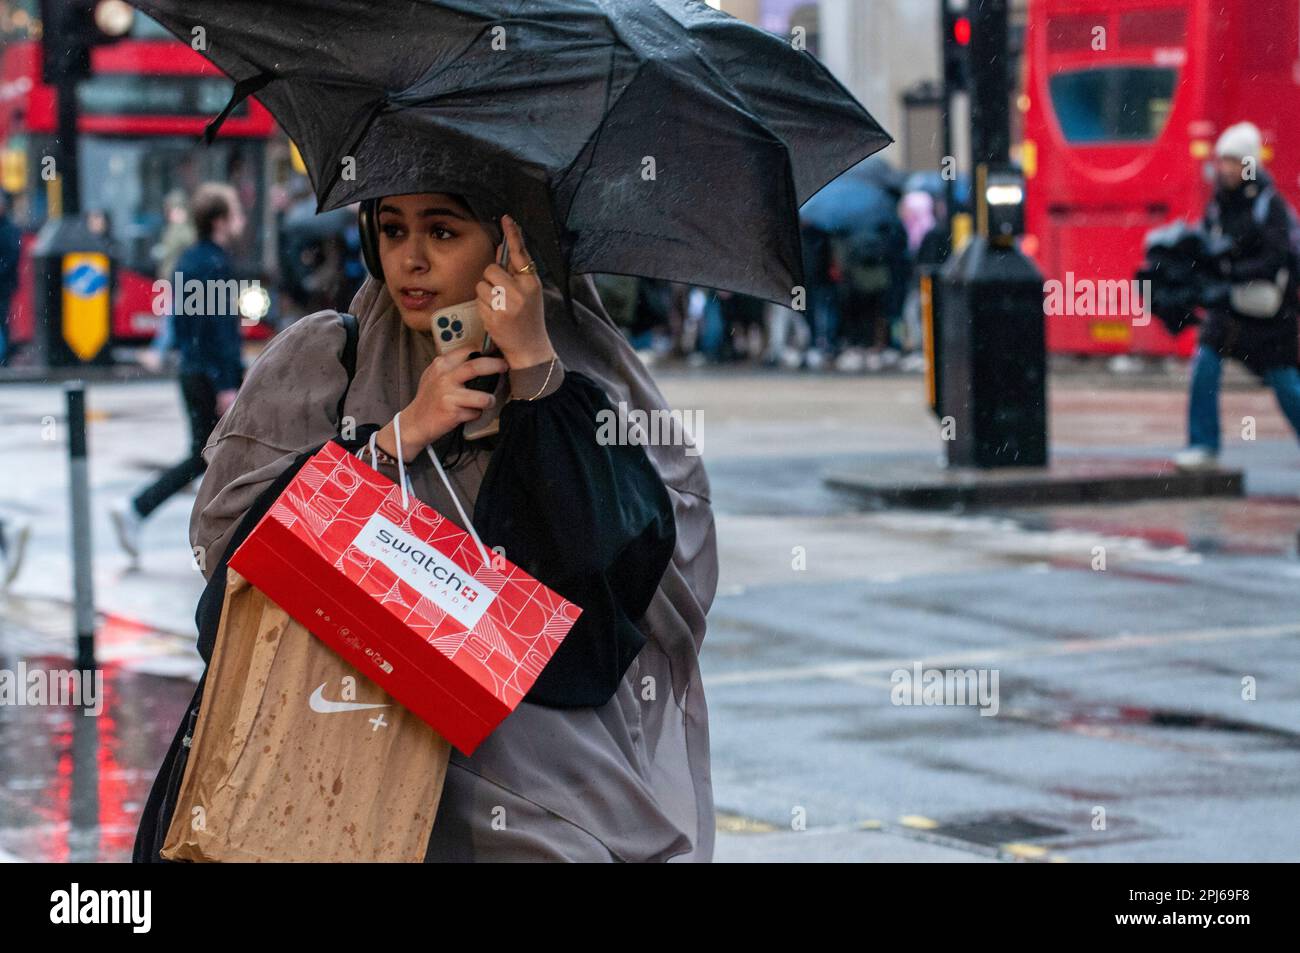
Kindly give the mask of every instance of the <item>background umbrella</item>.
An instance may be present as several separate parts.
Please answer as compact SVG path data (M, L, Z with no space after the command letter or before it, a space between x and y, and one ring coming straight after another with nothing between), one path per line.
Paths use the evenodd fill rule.
M879 174L863 168L866 163L860 163L829 183L804 204L799 213L804 223L832 234L846 234L883 220L897 217L898 195L888 190Z
M788 304L793 285L803 283L797 216L799 205L836 175L893 140L812 55L695 0L389 0L137 0L136 5L204 54L236 81L235 97L210 132L242 97L255 93L296 143L306 163L322 211L381 195L434 190L467 192L520 220L534 255L567 296L570 271L633 274L724 288Z

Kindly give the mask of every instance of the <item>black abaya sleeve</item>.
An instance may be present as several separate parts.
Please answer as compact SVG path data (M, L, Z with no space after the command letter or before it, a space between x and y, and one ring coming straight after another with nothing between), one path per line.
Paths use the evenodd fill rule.
M603 705L613 696L624 674L647 639L634 623L645 613L675 549L675 526L669 493L641 445L601 444L597 432L616 413L604 391L586 375L568 371L558 389L534 401L510 400L501 411L501 434L479 488L473 521L485 545L503 547L505 557L584 610L524 700L561 708Z

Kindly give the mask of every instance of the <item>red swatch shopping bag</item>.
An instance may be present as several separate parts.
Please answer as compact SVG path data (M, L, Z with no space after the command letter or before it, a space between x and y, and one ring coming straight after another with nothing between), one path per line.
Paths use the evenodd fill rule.
M471 535L412 495L404 507L402 488L331 441L310 458L231 558L228 564L324 642L468 756L519 704L580 614L580 609L496 553L482 550Z

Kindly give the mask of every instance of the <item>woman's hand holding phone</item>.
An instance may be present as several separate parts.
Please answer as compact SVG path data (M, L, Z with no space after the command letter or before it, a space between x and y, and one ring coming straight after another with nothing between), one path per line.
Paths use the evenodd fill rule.
M487 266L477 286L477 298L480 316L489 335L510 367L521 368L547 362L555 353L545 326L542 283L536 271L520 274L517 270L532 261L524 245L521 229L511 216L502 216L502 228L509 253L509 270L494 262Z
M497 357L484 356L470 359L470 348L461 348L437 357L422 373L415 398L401 412L402 460L410 462L429 444L434 442L461 424L474 420L494 402L493 394L467 388L467 382L478 376L505 373L508 369L507 361ZM385 453L396 457L397 449L393 425L390 420L378 434L375 440Z

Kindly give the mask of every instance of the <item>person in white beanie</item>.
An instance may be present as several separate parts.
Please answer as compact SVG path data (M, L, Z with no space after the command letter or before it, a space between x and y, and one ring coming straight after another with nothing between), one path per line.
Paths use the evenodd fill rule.
M1297 342L1297 271L1300 265L1292 251L1292 212L1262 165L1263 142L1259 128L1244 121L1224 129L1215 146L1217 189L1205 212L1203 227L1212 238L1229 240L1218 265L1229 290L1223 300L1208 304L1193 362L1188 415L1189 445L1174 460L1184 470L1215 467L1220 449L1219 395L1223 356L1236 358L1272 389L1285 416L1300 436L1300 349Z
M1216 142L1215 151L1216 159L1220 160L1220 168L1223 169L1223 159L1232 160L1227 175L1230 180L1235 173L1237 182L1241 181L1242 160L1248 159L1258 163L1262 152L1262 135L1258 127L1249 122L1242 122L1233 125L1224 130Z

